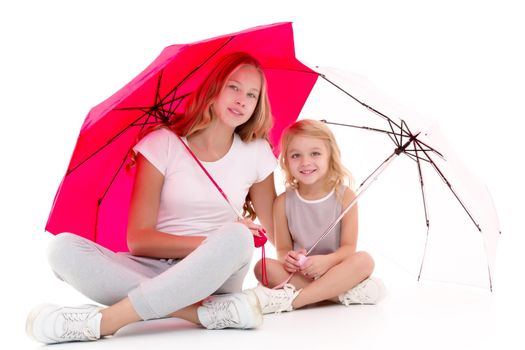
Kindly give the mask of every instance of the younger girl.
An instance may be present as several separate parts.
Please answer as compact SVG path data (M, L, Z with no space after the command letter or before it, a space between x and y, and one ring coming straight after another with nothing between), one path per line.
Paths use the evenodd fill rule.
M279 260L267 259L267 274L270 288L276 286L293 274L288 284L282 289L271 290L260 285L254 289L260 301L263 313L287 311L325 300L340 302L345 305L354 304L375 304L385 296L385 288L378 278L369 278L374 268L374 261L367 252L356 252L358 229L358 212L356 204L351 209L326 237L322 240L304 260L304 256L324 231L328 228L355 197L354 192L343 183L352 177L341 163L340 152L332 133L326 125L319 121L311 120L301 120L290 126L282 135L280 164L285 174L286 191L277 197L274 203L274 239ZM258 280L262 280L261 261L255 266L255 273Z

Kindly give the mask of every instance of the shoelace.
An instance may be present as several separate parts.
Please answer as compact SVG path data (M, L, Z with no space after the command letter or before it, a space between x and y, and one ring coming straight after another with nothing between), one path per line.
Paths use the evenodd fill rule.
M63 323L64 332L61 337L65 339L74 340L96 340L97 338L95 331L88 326L88 321L94 314L93 310L92 312L87 312L65 313L62 315L64 319L64 325Z
M235 309L234 302L230 301L215 301L212 303L210 303L206 306L209 306L208 310L209 310L211 318L213 321L213 325L218 328L230 328L230 326L235 326L239 324L238 320L235 319L235 316L232 312L231 307L232 305Z
M292 285L287 283L283 287L278 293L273 293L267 294L268 298L268 307L273 310L273 308L278 307L275 313L280 313L290 307L293 301L295 292L296 292L295 287Z
M366 293L362 293L367 285L367 282L363 282L358 285L352 289L344 293L344 294L341 301L343 304L347 306L353 303L365 303L369 301L370 301L370 297Z

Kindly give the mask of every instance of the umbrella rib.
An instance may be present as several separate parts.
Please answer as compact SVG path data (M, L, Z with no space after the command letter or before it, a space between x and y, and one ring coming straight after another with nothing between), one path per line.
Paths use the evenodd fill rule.
M132 124L129 126L140 126L151 125L155 125L160 124L156 121L148 121L148 122Z
M418 155L416 150L409 150L408 150L404 152L408 157L415 161L421 160L426 162L430 162L427 159L423 158L422 157ZM417 154L409 153L415 151L416 153Z
M415 154L408 152L410 151L407 151L403 152L403 153L412 160L416 162L417 162L418 156Z
M155 119L160 119L160 121L165 123L169 121L170 117L174 114L173 105L177 100L178 102L176 109L180 104L182 100L181 98L177 98L176 95L178 90L178 86L176 86L163 98L160 97L160 88L164 70L162 70L160 74L158 79L157 86L155 101L155 107L156 105L155 111L158 111L159 116ZM175 96L169 101L164 101L171 95ZM169 106L166 111L163 107L167 105Z
M416 140L416 144L427 157L429 161L434 168L458 201L476 227L481 234L482 230L479 224L475 220L468 209L459 197L459 196L455 191L450 183L439 168L426 152L421 146L419 140ZM487 264L489 284L489 287L491 291L493 290L492 283L492 275L490 269L490 264ZM441 156L440 152L435 152L437 153Z
M403 127L406 127L408 131L408 127L404 120L401 120L401 127L403 130ZM400 138L400 144L404 143L403 142L403 135L401 135Z
M125 163L127 158L128 158L128 154L126 153L120 165L106 188L106 189L100 198L99 197L98 204L99 206L109 190L109 189L116 178L122 167ZM149 116L145 121L144 123L133 124L133 126L141 126L142 131L146 125L156 124L158 123L149 121Z
M443 159L445 159L441 152L438 151L434 148L419 140L418 139L418 144L421 150L424 151L421 145L425 145L423 146L427 147L426 151L431 151L435 153L440 157Z
M180 97L177 97L172 100L168 102L165 101L169 96L175 93L182 83L183 83L197 71L213 57L223 48L236 37L232 35L227 41L214 51L198 65L193 69L183 78L170 90L166 94L164 97L160 97L160 83L164 70L161 71L158 79L157 86L155 101L155 106L159 106L164 105L168 103L172 103L176 100L185 98L189 93L184 95ZM130 110L139 109L136 107L132 107L128 108L122 108L121 110ZM147 108L152 108L150 107L144 107Z
M178 85L168 94L163 98L161 98L160 93L161 82L163 77L164 70L162 70L159 75L155 96L154 112L158 112L153 116L162 122L166 122L170 119L166 114L172 114L171 109L176 98L168 102L164 102L165 98L166 99L172 94L176 95L178 89ZM166 111L163 107L166 105L170 105Z
M375 128L363 126L359 126L355 125L342 123L332 122L323 119L319 121L326 123L327 124L328 124L340 126L344 126L354 128L362 129L370 131L380 132L381 133L388 134L391 138L392 140L392 134L396 136L400 136L400 134L396 133L394 132L396 131L391 131ZM393 139L393 142L397 144Z
M167 123L173 114L174 116L175 112L174 111L179 107L182 100L180 99L179 99L175 108L174 110L173 107L173 106L175 102L177 99L172 99L167 105L169 106L167 110L166 111L163 107L162 112L163 112L162 116L165 117L164 119ZM174 92L174 94L176 94L178 90L177 88Z
M418 139L417 138L417 143L421 150L422 151L430 151L434 152L440 156L441 157L442 157L441 153L424 143ZM407 155L415 157L416 159L423 160L427 162L431 162L429 160L419 156L418 153L416 146L415 145L413 150L406 150L405 152ZM413 134L408 125L404 120L402 120L402 124L404 124L407 130L409 135L413 135ZM428 148L426 149L422 149L421 144L426 145L424 146ZM417 153L415 155L410 153L408 153L408 151ZM428 159L428 154L427 157Z
M385 119L396 126L397 128L402 129L401 127L390 118L386 115L382 113L374 108L368 105L357 98L329 79L323 74L320 74L321 77L329 83L347 95L360 104L364 107L370 110L374 113Z
M139 110L143 112L143 114L134 120L128 125L123 129L109 139L107 143L96 150L73 168L67 171L66 175L68 175L74 171L83 164L103 149L110 144L127 130L131 127L136 126L142 125L144 128L144 125L155 123L149 121L149 117L152 116L156 119L160 119L155 113L155 111L159 111L157 107L165 104L165 102L161 103L156 102L154 106L148 107L131 107L114 109L122 111L127 110ZM181 100L190 94L185 94L185 95L174 98L170 103L176 100L183 101ZM148 116L145 123L136 123L146 116ZM168 111L169 114L174 112ZM159 89L159 85L157 85L157 89ZM158 96L158 92L156 92L156 96ZM160 78L158 83L160 84Z
M97 242L98 228L98 220L99 214L98 216L100 205L101 205L109 190L125 163L127 158L128 158L128 154L126 153L121 163L117 169L109 183L104 192L100 197L97 202L97 210L95 222L94 235L94 242ZM147 125L152 124L156 124L156 122L151 122L150 123L149 118L151 115L147 117L144 123L134 124L130 125L132 126L139 126L143 127L140 129L142 129Z
M182 83L183 83L210 60L220 51L232 41L236 36L232 36L223 44L214 51L198 65L193 69L181 80L170 90L168 92L165 96L165 98L170 95L174 93L179 87Z
M164 74L164 70L161 70L159 74L159 76L157 80L157 87L155 93L155 100L154 98L155 104L153 105L157 106L159 105L161 100L160 93L160 88L162 80L163 74Z
M182 103L183 99L190 95L189 94L189 93L185 94L184 95L174 99L169 103L169 108L166 112L169 116L167 117L167 121L176 113L175 111L179 108ZM173 103L174 105L175 101L178 101L174 109L173 107Z
M402 145L402 141L403 131L404 131L402 127L400 129L401 133L398 135L396 135L393 126L392 128L392 124L389 120L388 123L393 134L394 135L389 134L390 138L395 138L395 140L392 140L397 147L401 146ZM395 136L399 136L399 140L397 137Z
M418 276L418 281L420 280L426 255L429 236L430 223L428 213L425 190L425 186L422 173L421 164L419 160L423 158L418 157L418 152L417 148L415 148L417 168L419 176L424 211L427 230L423 254L421 261L420 268Z
M105 197L109 190L111 186L115 180L118 174L122 168L126 161L128 157L128 154L126 153L122 161L114 174L111 179L103 194L102 194L98 200L98 201L97 205L100 206Z
M310 74L321 76L323 75L319 73L314 71L301 69L295 69L276 67L266 67L266 66L262 68L266 71L273 70L277 71L296 72Z
M427 150L429 150L436 153L437 154L442 158L444 158L442 154L438 151L432 147L430 146L418 139L417 141L418 145L421 149L423 151L424 151L421 145L423 145L429 149ZM410 129L407 124L405 124L410 135L412 135L412 133Z
M393 135L389 133L387 135L396 146L397 147L399 147L401 145L398 140L396 136L402 136L398 134L398 135L395 134ZM391 128L392 132L394 132L392 126ZM390 124L389 124L390 126L392 125Z
M436 164L427 153L419 144L419 140L416 140L416 143L422 152L426 155L429 160L430 163L444 182L449 189L455 197L472 221L477 228L481 234L482 230L480 226L476 221L468 209L454 189L446 177Z
M97 210L95 223L94 236L94 242L97 242L98 229L98 214L100 206L106 195L111 187L126 161L127 157L128 159L128 154L126 153L121 163L114 174L104 192L97 202Z
M74 167L70 169L66 172L66 176L69 175L90 159L101 151L106 147L110 145L114 140L120 136L131 127L136 126L141 124L136 124L138 121L146 115L148 115L149 114L145 113L133 121L108 140L107 142L92 153Z
M116 108L113 110L120 111L139 110L145 112L145 114L148 110L152 110L156 107L163 106L174 103L176 101L180 101L190 95L190 93L186 93L186 94L173 98L172 100L164 101L161 103L156 104L152 106L134 107L126 107Z

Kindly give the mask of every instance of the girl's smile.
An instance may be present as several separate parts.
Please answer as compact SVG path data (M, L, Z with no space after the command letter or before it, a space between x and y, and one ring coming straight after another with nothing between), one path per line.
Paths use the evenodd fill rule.
M296 135L291 141L286 156L290 171L293 176L299 183L299 187L304 186L319 189L323 189L325 184L329 166L329 158L330 152L325 142L316 138Z

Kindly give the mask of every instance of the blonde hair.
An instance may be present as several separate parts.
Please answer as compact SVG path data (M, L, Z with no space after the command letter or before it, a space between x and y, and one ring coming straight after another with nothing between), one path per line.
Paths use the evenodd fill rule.
M279 162L285 177L284 181L286 186L298 188L298 181L292 175L287 162L287 155L290 143L294 137L299 136L312 137L323 141L330 153L327 176L327 184L332 188L334 188L340 200L343 193L339 193L340 186L346 183L353 188L353 178L349 170L344 167L341 160L341 154L334 135L330 129L322 122L310 119L305 119L296 122L285 129L282 135L280 143L281 153L279 157Z
M258 139L268 139L268 134L273 122L268 94L266 78L261 65L253 56L243 52L235 52L222 57L210 73L195 91L189 95L186 105L187 107L183 114L173 114L167 122L156 124L139 135L139 140L149 133L163 127L168 128L180 136L189 136L205 129L214 119L213 104L224 88L230 76L239 68L247 65L252 66L259 72L261 79L261 87L256 107L249 120L243 124L236 127L235 131L245 143ZM248 194L243 207L243 215L253 220L257 217ZM136 154L132 153L131 166L135 163Z

